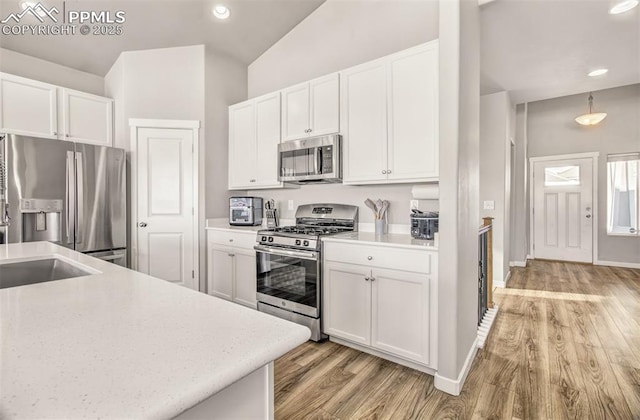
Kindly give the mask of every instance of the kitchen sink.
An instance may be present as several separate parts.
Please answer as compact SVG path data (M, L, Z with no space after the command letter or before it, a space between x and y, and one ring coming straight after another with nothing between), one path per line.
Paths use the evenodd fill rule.
M45 282L96 274L96 271L89 270L63 260L52 256L41 259L17 262L0 263L0 289L20 286Z

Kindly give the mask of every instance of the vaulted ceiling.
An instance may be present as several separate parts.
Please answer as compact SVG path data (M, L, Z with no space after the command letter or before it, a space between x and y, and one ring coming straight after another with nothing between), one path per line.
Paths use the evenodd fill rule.
M487 3L481 1L481 86L483 94L507 90L515 103L544 99L640 82L640 7L624 14L613 16L608 14L609 0L496 0ZM45 4L68 10L123 10L127 13L122 35L27 36L1 35L0 46L5 48L102 76L106 74L121 51L203 44L214 50L249 64L322 4L326 0L223 0L231 11L231 17L224 21L216 20L210 12L216 0L41 0ZM19 0L0 0L0 17L19 10ZM434 0L367 0L374 7L393 7L394 1L438 1ZM586 73L601 66L610 69L606 75L590 79Z

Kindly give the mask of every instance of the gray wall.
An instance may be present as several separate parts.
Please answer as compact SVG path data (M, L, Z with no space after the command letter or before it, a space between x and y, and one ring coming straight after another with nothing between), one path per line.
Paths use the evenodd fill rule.
M494 94L482 96L480 110L480 195L479 199L480 217L493 217L493 284L504 282L509 272L511 216L510 212L511 202L511 139L515 136L512 131L515 126L515 112L507 92L499 92ZM484 209L482 203L487 200L494 200L494 210Z
M433 0L397 1L385 0L381 1L359 0L352 1L328 0L250 65L248 69L248 97L257 96L377 58L438 38L438 2ZM295 200L295 205L320 201L337 202L360 206L360 221L373 223L373 216L363 202L367 197L390 200L389 222L396 224L409 224L411 185L397 184L393 186L350 187L341 185L306 186L291 190L262 190L248 191L248 195L255 195L278 200L279 208L284 211L283 218L293 218L293 212L288 211L286 204L289 199ZM437 210L437 202L429 200L420 200L420 210Z
M35 80L85 92L103 96L105 94L104 89L104 78L93 74L88 73L16 52L4 48L0 48L0 71Z
M241 101L247 98L247 66L230 58L215 53L207 48L205 56L205 131L206 151L204 156L205 176L205 188L204 196L207 218L217 218L228 217L229 197L233 192L228 191L228 106Z
M250 65L248 71L248 89L249 97L254 97L372 60L412 46L438 38L438 0L414 0L408 1L386 0L377 1L365 0L328 0Z
M525 263L528 254L529 240L529 211L528 166L526 128L525 105L521 104L516 107L515 137L514 135L516 156L513 171L513 176L511 212L511 216L512 228L510 237L511 239L511 261L520 263L521 264Z
M640 151L640 84L626 86L594 92L594 110L608 113L607 118L598 126L584 127L575 123L574 118L587 110L588 93L529 103L527 119L528 157L549 156L585 152L599 152L598 169L598 260L632 263L640 263L640 237L630 237L610 236L606 235L606 154Z
M477 262L478 258L477 233L480 222L478 205L479 193L479 92L479 12L477 2L462 0L441 2L440 9L440 98L439 102L440 120L440 233L438 284L438 317L439 321L438 342L438 370L435 381L437 386L446 383L456 383L468 355L475 350L474 346L477 333Z

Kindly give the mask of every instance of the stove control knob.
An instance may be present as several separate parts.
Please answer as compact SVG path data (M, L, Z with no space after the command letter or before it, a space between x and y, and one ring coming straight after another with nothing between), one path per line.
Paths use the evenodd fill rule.
M305 246L309 246L309 242L308 240L304 240L303 245Z
M299 246L301 244L301 240L297 239L296 241L295 239L295 245Z
M268 240L268 242L273 242L274 240L274 238L273 237L269 237Z
M262 242L266 242L267 241L267 237L266 236L262 236L261 239Z

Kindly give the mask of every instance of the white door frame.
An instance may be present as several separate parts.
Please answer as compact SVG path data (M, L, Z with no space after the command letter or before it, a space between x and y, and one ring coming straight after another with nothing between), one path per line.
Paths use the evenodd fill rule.
M534 239L534 218L533 214L534 204L534 190L535 184L533 178L535 162L549 162L561 160L588 158L592 158L592 216L593 220L592 225L592 264L596 264L598 260L598 166L599 152L586 152L580 153L529 158L529 216L530 220L529 227L529 254L532 259L536 257L533 251Z
M138 129L146 128L187 129L192 131L193 145L193 175L192 179L193 185L193 258L194 276L192 285L194 290L200 290L199 241L199 225L200 219L199 196L199 152L200 148L199 135L200 121L196 120L175 120L153 119L129 119L129 125L131 130L130 141L131 185L131 201L130 205L131 215L131 268L137 270L138 266L137 203L137 163Z

